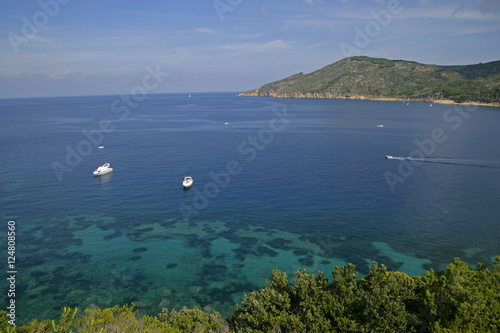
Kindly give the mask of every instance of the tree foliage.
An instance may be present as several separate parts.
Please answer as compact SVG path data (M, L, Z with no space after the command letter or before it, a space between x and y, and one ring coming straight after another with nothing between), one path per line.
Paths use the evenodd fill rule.
M134 309L134 305L103 309L89 308L80 313L77 308L63 308L59 320L43 321L34 320L16 330L8 325L6 311L0 311L0 328L2 332L127 332L164 332L168 333L185 332L407 332L498 332L500 328L500 255L490 267L479 263L476 269L472 269L464 262L455 258L445 271L435 272L431 269L423 276L411 277L403 273L388 271L386 267L374 262L368 275L360 279L354 265L335 266L330 281L320 272L311 275L303 269L296 272L294 281L290 281L285 273L276 269L272 273L264 288L250 292L226 322L216 311L209 313L196 308L169 311L165 308L157 317L141 315Z
M165 326L181 332L202 332L206 333L213 332L222 332L229 331L227 325L221 315L217 312L208 313L203 311L196 307L189 309L185 307L178 311L173 310L169 313L167 309L163 309L162 313L159 314L159 319Z
M448 267L446 271L435 273L432 269L422 277L411 277L403 273L388 271L384 265L380 266L374 262L368 275L358 281L354 265L350 264L346 267L336 266L332 273L332 282L328 281L321 272L317 274L308 274L303 270L298 271L293 282L289 283L285 274L275 270L266 284L266 288L250 293L235 311L231 321L236 331L247 332L372 332L376 331L391 332L497 332L500 327L500 257L497 257L495 263L490 267L480 264L476 270L472 270L466 263L456 259Z

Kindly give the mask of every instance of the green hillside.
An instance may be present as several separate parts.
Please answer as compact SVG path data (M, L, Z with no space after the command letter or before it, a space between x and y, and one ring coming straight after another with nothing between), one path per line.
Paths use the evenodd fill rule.
M500 60L483 64L459 66L450 66L428 65L415 62L400 60L392 60L362 56L357 56L343 59L309 74L299 73L278 81L266 84L258 89L248 91L239 95L246 96L261 96L299 98L336 98L359 99L385 99L431 101L447 101L459 103L469 102L474 103L500 104Z

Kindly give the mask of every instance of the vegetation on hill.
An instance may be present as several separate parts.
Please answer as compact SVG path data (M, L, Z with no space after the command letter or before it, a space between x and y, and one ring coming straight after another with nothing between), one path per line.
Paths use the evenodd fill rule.
M265 288L254 291L247 295L231 317L225 320L216 312L209 313L196 308L169 311L165 309L157 316L140 315L132 306L115 307L106 309L92 308L80 313L78 309L63 308L60 320L33 321L16 329L9 326L5 311L0 311L0 332L103 332L274 332L498 332L500 328L500 255L490 267L479 263L476 269L472 269L465 263L455 258L445 271L437 272L431 270L421 277L411 277L403 273L390 271L374 262L368 275L359 280L354 265L350 264L346 267L335 266L330 282L322 273L308 274L303 268L297 272L295 280L291 284L285 273L274 270Z
M309 74L299 73L278 81L267 84L258 89L245 92L242 96L259 96L305 98L338 98L371 99L391 99L433 101L439 102L445 100L460 103L468 102L477 103L500 103L500 61L462 66L448 66L428 65L415 62L400 60L392 60L362 56L356 56L343 59Z

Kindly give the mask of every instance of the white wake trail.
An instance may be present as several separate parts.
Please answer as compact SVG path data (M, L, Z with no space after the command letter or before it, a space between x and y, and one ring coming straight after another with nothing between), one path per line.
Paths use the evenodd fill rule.
M398 160L405 160L418 162L429 163L444 164L457 165L478 167L495 168L500 168L500 161L477 159L450 158L434 157L417 158L408 156L407 157L401 156L393 156L389 159Z

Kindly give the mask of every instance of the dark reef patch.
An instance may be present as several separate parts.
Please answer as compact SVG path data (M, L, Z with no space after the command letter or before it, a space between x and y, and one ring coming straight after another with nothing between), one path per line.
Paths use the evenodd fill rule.
M114 227L116 227L113 224L109 223L105 224L100 224L96 225L102 230L105 231L110 230Z
M209 227L206 227L202 229L204 231L208 233L209 234L215 234L216 232L216 231Z
M128 232L127 235L128 236L132 239L135 240L140 240L144 238L143 234L154 230L154 228L150 227L147 228L137 229L131 232Z
M222 288L209 288L206 290L204 290L204 296L194 297L202 305L204 301L209 300L210 302L231 303L233 302L232 295L234 293L241 293L241 291L251 292L260 288L260 286L250 283L239 283L233 282L226 285Z
M227 273L228 269L225 265L216 265L208 264L203 266L202 272L202 276L206 279L211 280L219 280L221 276L223 276Z
M259 246L256 250L255 254L258 256L262 256L267 255L271 257L275 257L278 256L278 252L274 251L274 250L264 246Z
M123 232L119 231L116 231L115 233L108 235L104 236L104 239L107 240L113 239L119 237L123 235Z
M290 240L288 240L281 238L276 238L271 241L267 242L267 244L274 248L279 249L288 250L292 248L287 244L294 243Z
M78 260L82 263L88 263L91 257L91 255L78 252L68 252L65 257L71 260Z
M308 254L309 253L305 250L301 249L295 249L293 252L295 256L303 256Z
M92 281L85 279L81 278L83 279L74 279L70 281L72 288L78 289L81 290L90 290L93 283Z
M303 258L299 259L299 262L303 265L309 267L314 265L314 259L310 256L305 257L307 258Z

